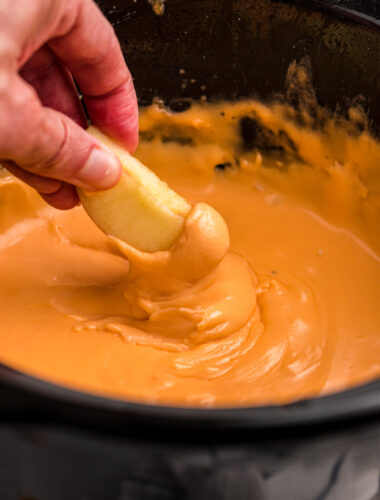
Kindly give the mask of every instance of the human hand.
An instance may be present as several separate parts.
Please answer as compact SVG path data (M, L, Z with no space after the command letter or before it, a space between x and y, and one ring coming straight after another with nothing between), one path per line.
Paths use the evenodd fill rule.
M131 76L125 64L117 38L111 26L92 0L0 0L0 162L5 168L37 190L46 201L56 208L67 209L74 207L79 201L74 185L90 190L100 190L110 188L118 182L121 174L121 167L117 158L109 152L83 129L88 125L73 80L73 76L81 92L90 118L103 132L122 142L131 153L135 148L138 140L138 118L137 101Z

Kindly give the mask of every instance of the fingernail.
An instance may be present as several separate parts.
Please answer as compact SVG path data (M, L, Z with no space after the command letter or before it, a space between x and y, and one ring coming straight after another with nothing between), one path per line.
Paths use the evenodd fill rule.
M84 189L91 190L100 190L107 189L115 185L119 180L121 173L121 166L119 160L114 155L103 150L102 149L94 148L91 152L86 162L77 174L76 178Z

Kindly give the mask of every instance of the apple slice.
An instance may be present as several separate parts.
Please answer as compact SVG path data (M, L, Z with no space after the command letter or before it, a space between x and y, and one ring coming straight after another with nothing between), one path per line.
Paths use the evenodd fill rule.
M192 206L183 198L175 192L163 181L158 178L155 174L118 144L94 127L90 127L87 131L91 134L116 154L120 160L124 170L121 179L118 184L109 190L98 192L89 192L78 188L78 194L85 210L102 231L108 235L113 236L144 252L155 252L169 249L182 233L186 218Z

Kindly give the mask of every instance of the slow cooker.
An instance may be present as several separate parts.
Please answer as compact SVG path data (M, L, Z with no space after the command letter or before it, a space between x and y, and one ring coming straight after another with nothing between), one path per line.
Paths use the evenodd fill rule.
M153 406L81 393L34 378L2 364L0 368L0 500L299 500L380 500L380 380L335 394L298 401L287 405L212 409ZM356 98L367 112L372 133L380 136L380 2L376 0L337 0L333 2L309 0L99 0L99 5L115 28L134 79L141 107L160 97L174 112L182 112L193 99L219 100L255 97L268 101L282 92L289 63L307 58L310 62L317 97L321 105L343 114ZM185 85L184 78L197 80L191 85Z

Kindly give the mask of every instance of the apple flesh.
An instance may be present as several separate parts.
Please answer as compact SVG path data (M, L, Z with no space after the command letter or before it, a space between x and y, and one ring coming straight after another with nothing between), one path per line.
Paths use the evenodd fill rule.
M89 192L78 188L78 194L85 210L102 231L108 235L113 236L144 252L153 252L167 250L174 244L183 231L185 220L191 209L191 205L183 198L175 192L163 181L137 159L131 155L120 145L94 127L89 127L88 132L113 151L120 160L123 168L123 174L118 184L109 190L97 192Z

